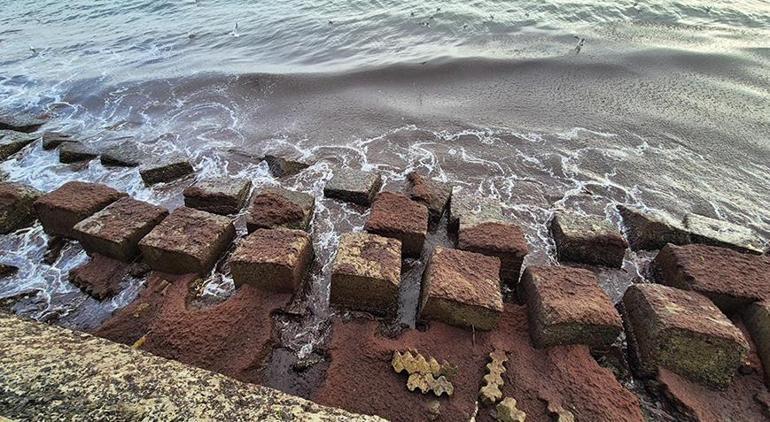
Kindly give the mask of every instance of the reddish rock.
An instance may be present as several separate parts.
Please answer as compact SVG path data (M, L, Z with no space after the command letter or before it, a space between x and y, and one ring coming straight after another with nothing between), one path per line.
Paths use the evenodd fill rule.
M69 272L69 281L90 296L100 301L111 297L117 294L120 290L120 284L124 279L128 272L128 265L120 261L114 260L98 254L94 254L88 263L74 269Z
M719 309L705 297L699 294L656 284L635 284L628 288L623 298L624 317L630 350L637 360L640 374L644 376L653 376L660 367L666 368L694 381L718 388L724 388L732 382L735 373L746 357L749 345L743 335Z
M528 246L522 230L519 226L510 223L499 221L490 221L472 225L460 224L457 246L459 249L478 253L499 258L501 262L501 279L511 287L515 287L518 281L523 261L528 252Z
M690 243L690 236L682 223L659 211L645 210L625 205L618 205L617 208L623 220L626 236L632 250L659 250L669 243L682 245Z
M550 227L556 246L559 260L563 261L618 268L622 267L623 260L627 246L626 240L622 236L618 229L603 217L597 216L587 216L559 211L553 217Z
M452 325L483 330L490 330L495 328L503 308L500 287L500 259L465 251L436 247L427 266L423 278L421 306L420 316L425 319L437 320Z
M682 289L693 290L706 296L727 313L758 300L770 299L770 257L739 253L730 249L704 245L689 245L683 246L667 245L657 255L651 265L656 277L664 284Z
M73 231L85 250L90 253L97 253L126 262L130 261L139 254L138 242L168 215L168 211L164 208L128 197L124 197L109 205L105 208L75 225Z
M146 185L151 185L159 183L165 183L173 181L188 175L194 173L194 169L185 155L172 153L148 160L141 165L139 169L140 175Z
M303 278L312 262L313 254L312 242L310 236L305 231L284 229L259 229L247 236L238 246L230 259L231 273L236 286L247 284L269 291L294 292L300 288Z
M66 183L57 189L39 198L34 204L35 211L43 226L44 231L48 234L72 238L76 235L72 229L79 222L126 195L126 193L121 192L102 184L75 181Z
M246 201L252 185L250 180L225 177L220 178L206 179L198 181L183 191L185 206L221 215L236 214L240 212Z
M144 259L154 270L176 274L193 273L202 274L208 271L227 248L235 236L235 230L232 222L229 218L186 207L182 207L175 210L138 243Z
M411 199L424 205L428 208L431 221L435 223L440 219L448 206L451 198L452 190L452 186L447 183L441 182L415 172L410 172L407 177L406 193Z
M77 141L65 142L59 148L59 161L62 163L75 163L92 160L98 157L98 152L92 148Z
M13 155L20 151L25 147L33 142L37 139L34 135L30 135L23 133L6 130L0 130L0 161L5 161Z
M369 206L382 185L382 179L380 173L368 172L344 168L339 168L334 170L334 174L331 180L327 182L324 188L324 195L329 198L333 198L352 203L364 206Z
M0 234L5 234L30 226L35 220L35 216L33 208L33 204L43 193L33 188L20 183L10 182L0 182Z
M399 240L366 233L345 233L341 237L332 269L330 300L331 304L360 310L389 313L395 313L398 303L401 266L401 245Z
M428 209L423 205L411 200L406 195L390 192L381 192L377 196L372 206L372 210L364 228L368 232L400 240L402 245L402 255L412 257L420 257L428 228Z
M761 302L756 302L748 306L742 317L750 333L752 339L757 349L757 353L762 363L768 384L770 386L770 300L766 300Z
M64 143L69 142L75 142L76 140L70 135L65 133L55 132L45 132L42 136L42 146L44 150L50 150L55 149Z
M520 291L527 302L530 324L530 331L534 345L539 348L546 348L559 345L580 344L601 348L610 346L617 338L622 330L622 321L612 302L605 292L599 287L598 280L593 272L583 269L564 267L544 267L528 266L522 277Z
M249 214L247 218L247 229L250 233L259 228L284 228L302 230L309 230L315 207L315 198L309 194L276 187L271 187L264 189L254 197L249 208Z

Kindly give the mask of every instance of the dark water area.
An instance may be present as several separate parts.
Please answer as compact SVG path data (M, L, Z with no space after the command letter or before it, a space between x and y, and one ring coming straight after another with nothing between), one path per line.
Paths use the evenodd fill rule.
M545 224L559 207L605 216L619 223L614 205L625 202L678 216L693 212L750 227L766 239L770 236L770 8L768 1L630 1L608 2L571 1L375 2L329 0L239 3L223 1L14 1L0 3L0 110L47 115L51 120L43 129L69 132L94 148L104 148L129 137L139 141L146 151L158 155L180 150L191 158L198 177L229 175L250 178L257 188L275 185L314 193L317 203L312 232L317 259L307 287L295 301L299 316L278 321L283 347L271 360L275 379L299 358L311 357L324 341L331 313L328 304L329 270L340 233L361 229L369 211L323 198L323 185L337 165L382 172L386 189L399 189L409 171L418 170L471 191L503 200L506 214L524 227L531 252L525 264L555 262L553 246ZM48 237L37 227L0 237L3 262L21 267L17 275L0 280L0 298L28 294L14 306L16 313L81 329L92 328L135 297L143 280L131 280L117 297L100 303L84 295L67 281L67 272L88 259L77 244L68 244L54 265L41 264ZM97 162L70 167L36 144L0 165L10 180L25 182L47 192L70 180L100 181L141 199L173 208L181 205L181 192L192 180L147 188L135 169L107 169ZM629 252L622 270L600 270L602 286L616 302L629 284L642 279L650 255ZM252 157L269 153L288 155L314 164L297 176L279 180ZM218 266L203 284L201 304L229 297L235 289L226 268ZM425 257L405 262L403 292L417 291ZM399 314L402 322L414 325L413 301L406 299ZM441 230L428 240L431 247L449 242ZM311 388L302 381L288 390ZM246 232L240 215L239 233Z

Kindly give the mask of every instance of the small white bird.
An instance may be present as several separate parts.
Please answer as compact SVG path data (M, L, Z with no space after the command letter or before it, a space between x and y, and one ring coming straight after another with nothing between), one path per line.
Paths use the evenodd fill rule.
M29 49L34 53L37 53L36 49L32 46L30 45Z
M231 32L231 36L235 37L239 37L238 30L238 24L237 21L234 25L233 31Z

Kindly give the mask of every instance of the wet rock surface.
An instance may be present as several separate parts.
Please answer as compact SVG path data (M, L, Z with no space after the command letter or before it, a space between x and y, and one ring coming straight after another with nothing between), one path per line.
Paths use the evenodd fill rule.
M19 268L15 266L7 264L0 263L0 278L7 277L12 275L18 272Z
M266 290L293 293L301 287L303 279L313 259L312 241L309 234L301 230L278 229L259 229L250 234L240 242L230 258L232 277L237 287L246 284Z
M58 149L59 153L59 161L62 163L75 163L93 160L99 156L99 153L93 148L76 141L72 142L68 142L62 143Z
M417 172L412 172L407 175L407 184L404 192L413 200L426 206L429 211L431 223L434 224L438 222L449 205L453 188L450 184L432 179Z
M36 137L33 135L7 130L0 130L0 161L5 161L28 145L35 141Z
M562 261L604 266L614 268L621 268L627 245L626 241L617 228L603 217L582 215L564 211L557 211L550 224L551 230L556 247L559 260Z
M162 156L147 160L139 168L140 176L146 185L151 185L159 183L168 183L194 173L194 169L186 156L175 153L170 153Z
M284 177L289 177L297 174L311 165L301 161L289 159L283 157L272 155L266 155L262 158L268 165L270 171L274 176L279 178Z
M73 227L81 221L126 195L126 194L102 184L74 181L66 183L57 189L40 197L33 205L35 211L47 234L72 238L76 237Z
M663 367L694 381L716 388L725 388L732 382L733 377L749 351L749 344L739 329L712 303L705 297L697 293L654 284L638 284L630 287L626 292L623 299L624 318L629 340L629 348L635 356L640 374L647 376L655 375L659 367Z
M168 215L168 211L164 208L145 202L126 197L120 199L75 225L73 230L84 249L90 253L98 253L116 259L129 262L139 254L138 242Z
M524 259L528 252L528 245L521 228L515 224L499 221L488 221L476 224L461 223L458 236L457 247L459 249L499 258L501 262L500 276L502 281L514 289L518 281Z
M202 274L208 271L214 264L219 257L229 246L235 236L235 230L230 218L225 217L186 207L182 207L175 210L139 242L139 247L145 260L154 270L177 274L193 273Z
M621 216L625 227L625 233L632 250L659 250L669 243L677 245L684 245L690 243L690 235L682 222L660 212L648 211L625 205L618 205L617 209Z
M664 284L683 289L695 291L704 295L726 312L736 310L752 302L770 298L770 257L740 253L726 248L704 245L692 245L680 246L668 245L658 253L651 265L656 277Z
M64 143L69 142L76 142L76 139L71 135L66 133L58 132L48 131L43 133L41 137L42 147L45 150L52 150L57 148Z
M149 155L142 151L134 141L125 141L107 148L100 153L100 163L105 166L122 167L136 167L140 165L149 158Z
M8 182L0 182L0 234L6 234L11 232L31 225L36 219L33 208L33 204L43 193L33 188L20 183Z
M338 168L334 170L334 175L326 184L324 188L324 196L364 206L369 206L382 186L382 178L379 173L357 170L346 168Z
M249 207L249 213L247 219L247 228L249 232L262 228L277 228L281 227L290 229L309 230L315 207L315 198L311 195L303 192L299 192L278 187L270 187L262 190L254 197Z
M402 254L409 257L420 257L428 228L428 211L427 207L410 199L406 195L390 192L381 192L376 197L372 206L371 213L364 226L365 231L383 236L401 240Z
M753 341L756 346L756 352L762 364L765 373L766 379L770 380L770 301L756 302L748 306L743 315L743 319Z
M594 347L608 347L613 343L622 331L622 321L611 300L599 286L597 277L590 271L582 269L565 267L530 266L526 269L521 281L520 290L527 303L530 322L529 326L533 342L536 347L545 348L559 345L582 344Z
M459 231L461 224L471 227L484 222L501 222L506 220L503 215L502 204L499 200L478 195L456 188L452 192L448 222L449 231L455 233Z
M88 262L81 266L74 269L69 272L69 279L71 283L78 287L85 293L98 300L103 300L111 297L117 294L121 290L120 285L124 278L128 273L128 264L99 254L94 254Z
M488 330L495 328L503 308L499 277L500 267L500 259L469 252L438 247L433 252L423 277L421 318L440 321L449 324L471 329Z
M401 269L401 243L397 240L367 233L345 233L341 237L333 265L330 292L330 304L355 309L372 311L380 313L394 313L397 308Z
M764 243L752 230L729 222L710 218L695 214L689 214L685 216L684 222L685 226L690 233L693 243L699 243L728 248L747 253L762 254Z
M252 184L250 180L227 177L214 178L198 180L194 184L183 191L185 206L217 214L225 215L236 214L240 212L247 200Z
M30 133L35 131L45 124L46 120L34 116L15 113L7 113L3 112L0 116L0 130L10 130L19 132Z

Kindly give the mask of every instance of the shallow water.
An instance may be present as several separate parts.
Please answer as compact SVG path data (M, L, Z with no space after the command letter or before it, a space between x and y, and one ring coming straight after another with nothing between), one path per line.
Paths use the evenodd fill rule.
M691 211L749 226L767 238L770 234L770 121L770 3L764 1L600 2L571 1L379 2L292 1L234 5L225 1L96 1L40 2L18 1L0 3L0 109L48 114L52 120L45 128L67 131L99 148L132 136L157 155L180 149L191 157L199 177L229 174L251 178L257 187L276 184L312 192L318 198L313 234L318 261L301 305L309 310L300 322L287 323L283 341L302 356L310 354L326 330L329 266L340 232L362 229L367 211L322 198L323 185L337 164L383 172L388 187L397 188L411 170L419 169L469 190L503 199L508 213L525 227L532 251L527 263L552 261L553 249L544 226L557 206L604 214L616 222L615 203L630 203L666 211L678 217ZM66 281L67 271L87 259L77 245L69 245L53 266L40 263L47 239L39 226L0 238L4 261L22 267L18 275L0 281L0 298L35 291L15 307L18 313L81 328L91 327L133 298L141 281L135 280L117 297L102 304L87 298ZM147 189L135 169L106 169L95 161L84 167L59 164L56 155L35 145L0 166L10 177L47 191L74 179L104 182L141 199L171 207L181 205L180 192L191 180ZM280 152L315 163L306 172L287 180L274 180L265 166L248 157ZM630 253L622 271L601 271L602 285L616 301L630 282L642 276L648 257ZM208 297L225 297L233 289L232 280L214 270L204 291ZM412 288L423 262L405 265ZM414 315L402 308L401 320L413 325Z

